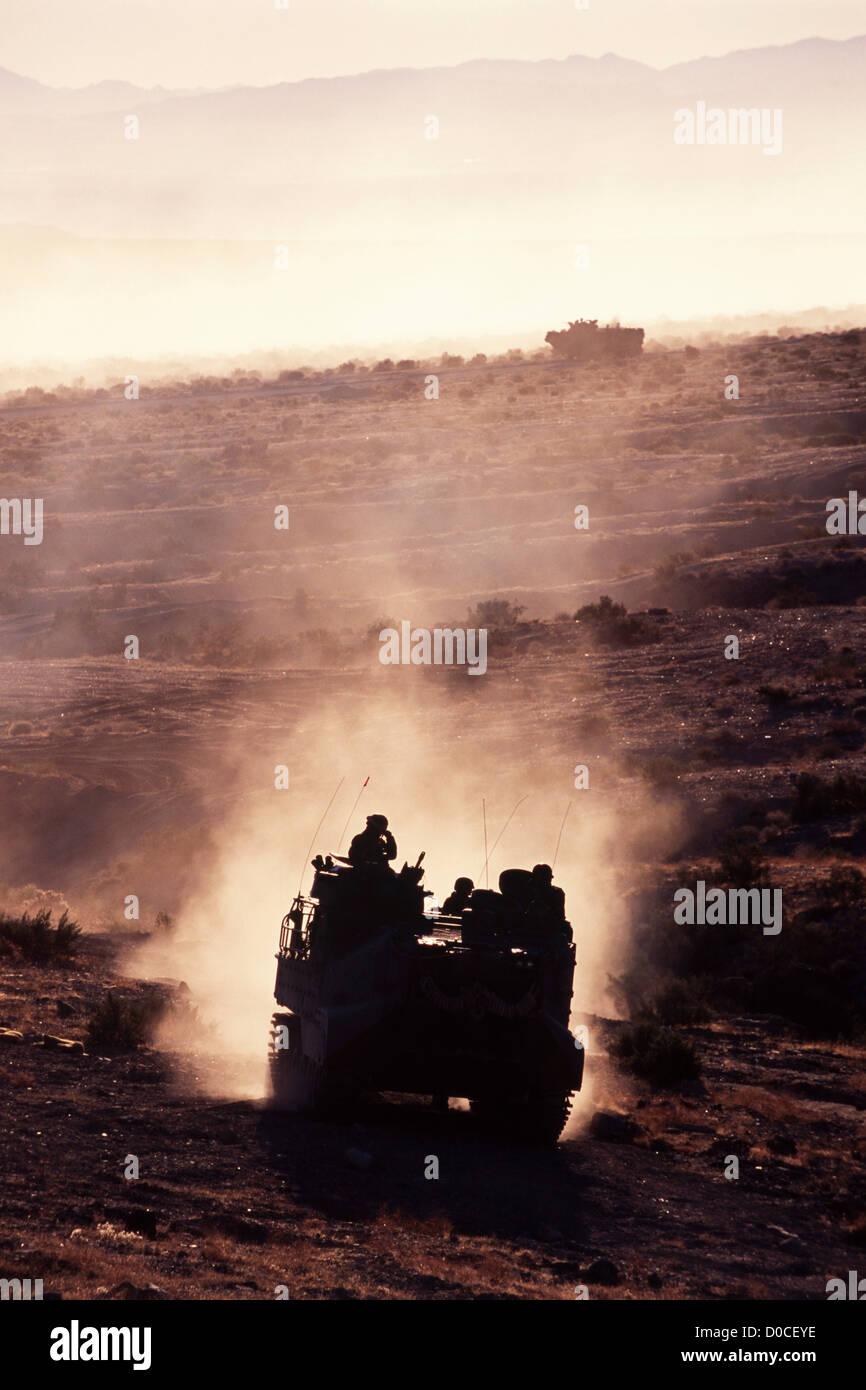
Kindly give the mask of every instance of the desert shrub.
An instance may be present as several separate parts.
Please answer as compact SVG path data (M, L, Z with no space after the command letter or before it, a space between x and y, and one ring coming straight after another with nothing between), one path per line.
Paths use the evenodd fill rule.
M685 551L672 553L654 567L654 576L657 581L662 582L669 580L675 576L680 567L694 562L695 557L692 552Z
M135 999L124 998L115 992L109 992L94 1011L89 1022L87 1032L87 1043L90 1048L124 1052L134 1051L150 1042L157 1024L165 1009L165 999L154 992Z
M51 909L44 909L31 916L25 913L20 916L0 914L0 949L7 954L19 953L26 959L41 964L66 961L76 954L82 930L77 923L69 921L68 912L64 911L55 926L51 921Z
M813 773L804 772L794 776L795 797L792 812L794 820L801 824L866 810L866 782L851 773L841 773L831 780L824 779Z
M785 687L768 684L762 684L758 689L758 694L770 708L778 708L790 702L792 695L791 691Z
M109 991L91 1015L87 1031L87 1042L89 1047L121 1052L135 1051L152 1043L157 1029L166 1023L177 1031L201 1030L201 1021L196 1010L185 997L174 997L161 988L150 986L141 994L135 997L126 997L118 991Z
M797 897L787 900L782 933L765 936L760 925L742 922L717 929L672 922L673 891L701 879L719 886L727 879L736 887L770 887L752 827L744 826L723 847L721 868L682 864L636 895L633 946L626 972L612 982L622 1006L634 1020L674 1024L701 1022L701 1008L779 1014L807 1036L847 1039L866 1034L866 938L862 929L865 876L855 867L841 865L798 888Z
M742 755L744 747L744 740L740 738L730 728L720 728L706 743L696 750L699 756L705 761L714 762L725 760L739 759ZM726 715L727 707L722 706L717 712L723 717Z
M805 556L799 564L793 564L781 555L778 563L767 567L751 568L735 573L722 565L713 565L701 570L687 572L695 585L692 596L701 606L758 607L774 610L824 605L853 604L866 593L866 556L861 549L830 551L825 548ZM831 680L840 679L851 685L863 680L866 672L850 648L843 647L840 652L827 657L815 669L816 678ZM814 528L814 537L827 540L825 529L819 525ZM802 536L808 533L800 528Z
M663 1025L690 1025L707 1021L711 1015L706 998L707 985L702 979L691 977L672 980L658 992L653 1002L652 1011L656 1019Z
M468 613L468 623L472 626L491 629L511 628L516 624L524 610L523 606L514 604L504 599L495 598L481 601Z
M583 605L574 615L576 621L584 621L596 626L603 625L619 620L627 616L627 610L624 604L614 602L609 595L603 595L596 604Z
M199 626L197 658L204 664L218 666L225 666L241 664L241 625L238 620L203 620Z
M817 885L816 894L819 903L832 908L846 908L862 902L866 888L866 881L862 872L854 866L835 865L827 877Z
M609 595L603 595L596 604L583 605L574 615L575 620L588 626L597 640L606 645L619 646L630 646L660 641L660 634L656 626L637 616L629 615L624 605L613 601Z
M783 610L815 606L818 600L814 592L800 585L794 584L782 584L776 593L767 602L766 606L771 609Z
M851 681L856 678L858 667L858 661L855 651L849 646L842 646L837 652L831 653L824 657L820 663L815 666L814 673L816 680L823 681Z
M860 748L864 741L864 733L862 727L856 720L848 719L839 719L831 722L825 731L826 737L832 740L843 750L854 751Z
M752 826L742 826L726 833L720 851L719 880L738 888L748 888L767 883L767 867L764 862L758 830Z
M779 1014L791 1020L801 1032L810 1037L848 1038L864 1025L862 997L858 1002L851 989L849 977L853 962L838 959L839 941L836 929L828 923L802 923L788 947L799 959L775 961L771 967L757 970L752 986L749 1005L759 1011Z
M643 1023L624 1031L614 1046L614 1055L635 1075L660 1087L669 1087L700 1078L702 1064L693 1043L667 1028L654 1023Z

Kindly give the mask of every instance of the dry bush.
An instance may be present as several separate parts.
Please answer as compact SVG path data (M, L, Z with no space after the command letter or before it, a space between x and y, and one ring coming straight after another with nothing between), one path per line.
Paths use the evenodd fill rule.
M659 1087L669 1087L700 1078L702 1064L693 1043L669 1029L653 1023L643 1023L624 1031L616 1041L612 1049L613 1053L634 1075Z
M64 911L54 926L51 921L52 913L50 909L43 909L32 915L25 912L20 916L0 914L0 954L19 954L24 958L38 964L65 963L77 953L82 930L77 923L69 921L68 912Z

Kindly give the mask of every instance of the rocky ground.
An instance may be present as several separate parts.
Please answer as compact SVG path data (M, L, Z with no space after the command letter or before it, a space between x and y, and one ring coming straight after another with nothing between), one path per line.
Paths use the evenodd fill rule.
M424 401L424 370L313 374L269 385L253 378L160 387L129 404L118 393L33 395L0 405L0 491L46 498L44 545L2 537L0 607L0 910L70 909L87 931L72 962L39 964L0 941L0 1278L33 1277L64 1297L272 1298L280 1285L296 1298L573 1298L578 1283L602 1299L824 1299L826 1281L862 1265L865 1053L861 1034L800 1031L780 1016L732 1006L679 1029L703 1057L703 1080L664 1090L634 1079L608 1053L621 1028L610 983L636 962L634 901L657 875L717 863L724 833L748 823L792 914L806 909L834 871L864 866L866 819L842 801L806 818L794 806L792 777L866 778L866 577L861 538L827 535L825 501L863 484L862 334L762 340L653 355L628 372L531 361L442 367L440 400ZM459 872L482 878L482 806L500 843L491 869L551 858L569 804L557 865L578 944L575 1020L591 1032L587 1083L561 1145L545 1153L483 1140L458 1101L443 1115L407 1096L372 1099L355 1113L327 1121L272 1113L244 1052L263 1059L277 931L336 781L345 779L314 848L333 850L366 774L373 784L357 815L387 809L406 857L427 849L427 883L441 896ZM489 599L509 610L491 637L488 674L382 667L376 638L383 619L457 623ZM202 1031L125 1054L87 1042L88 1022L110 989L136 999L151 976L184 979ZM611 637L573 614L606 593L640 614L637 639ZM287 765L291 792L275 803L274 769ZM273 530L276 504L291 510L289 533ZM590 531L574 531L576 505L590 505ZM139 659L121 655L128 633L140 637ZM740 400L722 394L729 373L739 374ZM588 769L590 791L575 790L575 767ZM773 952L788 950L790 916Z
M438 1115L411 1097L384 1096L338 1122L276 1114L257 1101L220 1102L201 1096L202 1077L213 1064L207 1053L111 1055L46 1046L44 1034L82 1040L84 1021L108 984L134 993L135 983L113 974L111 944L97 937L70 969L15 968L4 971L2 1017L24 1037L0 1035L3 1235L0 1244L0 1277L43 1277L46 1289L70 1298L271 1298L282 1284L292 1298L573 1298L579 1283L603 1299L823 1299L827 1279L855 1267L863 1252L864 1072L862 1051L834 1044L802 1045L778 1019L730 1018L690 1030L705 1058L705 1079L664 1095L625 1077L606 1055L606 1043L621 1025L587 1016L592 1044L587 1105L579 1100L566 1138L554 1151L530 1151L482 1139L463 1108ZM723 1176L731 1154L740 1158L738 1179ZM431 1154L439 1158L439 1179L424 1178ZM138 1158L138 1180L124 1178L131 1154Z

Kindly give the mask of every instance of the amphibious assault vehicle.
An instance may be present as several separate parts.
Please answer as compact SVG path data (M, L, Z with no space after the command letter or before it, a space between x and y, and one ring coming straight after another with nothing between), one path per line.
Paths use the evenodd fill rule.
M384 866L352 866L335 858L317 856L310 896L298 895L281 923L275 990L278 1006L271 1026L270 1065L273 1104L286 1109L341 1109L362 1091L425 1094L442 1104L447 1096L467 1097L479 1123L488 1131L527 1142L554 1143L565 1125L572 1097L582 1083L584 1051L568 1028L575 956L570 925L538 910L532 899L531 874L515 868L500 875L499 892L476 890L459 918L425 913L420 862L397 873Z
M546 334L545 340L553 349L555 355L577 361L599 361L611 363L619 363L638 357L642 351L644 336L644 328L624 328L617 325L607 326L599 329L597 320L585 320L570 321L568 330L558 331L552 330Z

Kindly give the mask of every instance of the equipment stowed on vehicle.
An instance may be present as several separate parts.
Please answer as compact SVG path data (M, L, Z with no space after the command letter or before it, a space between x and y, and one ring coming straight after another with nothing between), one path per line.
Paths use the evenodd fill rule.
M279 1108L316 1109L338 1107L360 1093L385 1091L468 1097L480 1125L502 1137L555 1144L568 1117L572 1094L581 1087L585 1052L568 1027L575 957L570 924L532 912L530 873L511 869L500 875L500 893L476 889L460 918L425 915L421 855L415 866L404 865L399 874L375 865L352 866L334 856L314 858L315 877L309 896L298 895L281 925L275 991L279 1011L273 1015L270 1046L272 1100Z

